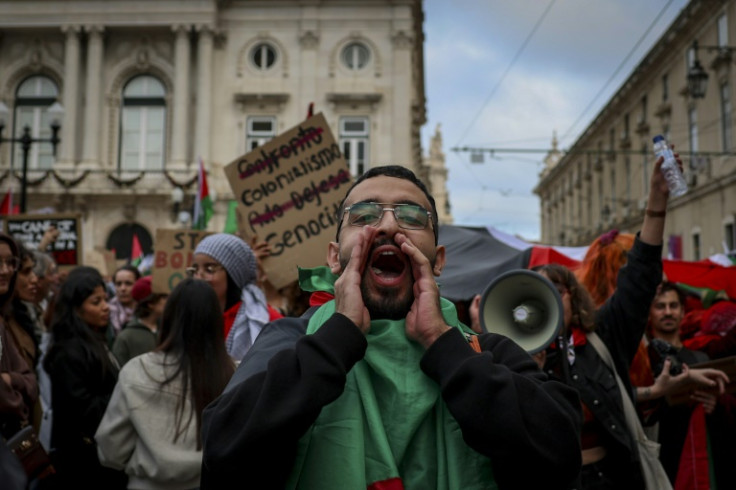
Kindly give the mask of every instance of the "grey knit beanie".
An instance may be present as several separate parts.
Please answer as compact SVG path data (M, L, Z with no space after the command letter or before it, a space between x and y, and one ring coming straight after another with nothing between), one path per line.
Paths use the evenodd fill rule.
M223 265L227 273L241 290L248 284L256 280L257 270L257 265L256 258L250 246L237 236L225 233L217 233L219 234L209 235L200 241L195 250L195 254L205 254L213 258Z

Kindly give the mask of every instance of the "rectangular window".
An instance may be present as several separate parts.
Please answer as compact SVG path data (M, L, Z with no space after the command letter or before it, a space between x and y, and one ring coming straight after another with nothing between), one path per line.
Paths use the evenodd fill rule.
M370 140L369 125L369 119L366 117L341 117L339 123L339 141L344 157L348 164L352 175L358 177L368 169L369 147Z
M736 223L732 222L724 224L724 241L726 252L730 254L733 257L736 250Z
M165 136L165 108L152 106L127 106L123 108L122 121L121 171L129 171L162 170L164 163L164 151L163 144Z
M667 75L666 73L662 75L661 83L662 81L662 102L667 102L669 99L669 86L668 73Z
M700 233L696 232L692 234L693 261L697 261L701 259L701 254Z
M689 111L688 115L689 139L689 150L692 155L698 151L698 136L697 117L697 113L694 108Z
M616 172L615 165L612 165L610 169L610 180L611 202L611 208L612 212L616 210L617 199L616 186Z
M33 138L50 139L52 134L50 126L50 119L45 107L19 106L16 111L16 132L15 137L19 138L23 135L24 127L27 126L31 129L30 133ZM54 162L53 147L51 143L35 143L30 146L27 157L29 170L51 170ZM13 168L21 170L23 165L23 153L21 143L14 144L15 154L13 160Z
M733 148L732 125L732 105L730 99L730 85L726 82L720 85L721 109L721 121L722 147L723 151L729 151Z
M246 143L246 152L249 152L264 144L276 136L276 118L273 116L253 116L247 118Z
M631 201L631 196L632 192L631 187L631 160L630 156L626 156L624 163L624 167L626 192L626 197L627 201Z
M647 97L646 95L641 98L641 108L640 121L639 119L640 124L645 124L647 121L647 116L648 104Z
M718 46L724 47L728 45L728 38L727 17L725 12L718 17L717 29L718 39Z
M642 196L648 196L649 190L649 177L650 179L649 170L649 164L650 158L653 158L653 154L649 150L647 146L642 146L642 153L643 157L642 162L642 173L643 181Z

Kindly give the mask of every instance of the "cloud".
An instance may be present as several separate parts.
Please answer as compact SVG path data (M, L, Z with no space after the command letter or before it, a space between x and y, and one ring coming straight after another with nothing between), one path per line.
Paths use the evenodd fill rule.
M469 164L469 153L456 153L450 149L455 146L549 148L554 130L559 138L569 132L569 137L559 142L562 148L569 146L597 113L688 0L675 0L669 3L667 13L597 101L596 97L666 3L635 0L598 1L584 0L557 0L532 37L530 33L550 3L537 0L518 0L503 2L452 1L429 0L425 4L425 56L428 124L422 129L425 149L436 125L441 124L448 174L448 186L453 214L456 224L494 225L509 233L519 234L528 239L539 239L539 199L533 194L545 154L498 153L481 165ZM519 50L528 38L528 43L520 55Z

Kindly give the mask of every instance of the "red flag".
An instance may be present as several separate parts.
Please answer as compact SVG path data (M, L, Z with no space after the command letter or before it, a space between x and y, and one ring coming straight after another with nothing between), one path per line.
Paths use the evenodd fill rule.
M13 201L13 197L12 188L9 188L2 201L0 205L0 215L12 215L20 213L20 209L19 205L14 205Z

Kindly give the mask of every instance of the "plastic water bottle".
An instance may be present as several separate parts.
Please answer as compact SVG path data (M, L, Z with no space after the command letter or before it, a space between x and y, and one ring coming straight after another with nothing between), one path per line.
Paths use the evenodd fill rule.
M677 197L686 193L688 189L687 183L680 169L672 151L662 135L658 135L653 138L655 156L659 157L663 155L664 159L661 169L669 188L670 193L670 197Z

